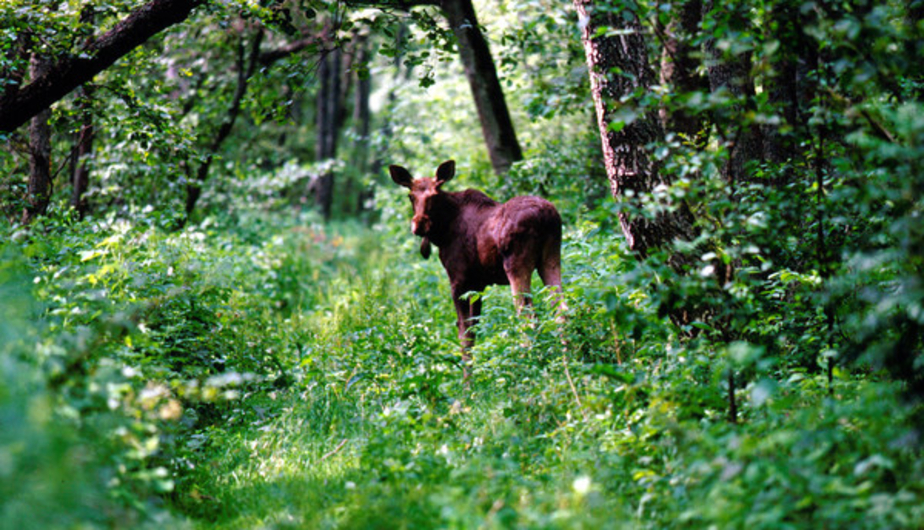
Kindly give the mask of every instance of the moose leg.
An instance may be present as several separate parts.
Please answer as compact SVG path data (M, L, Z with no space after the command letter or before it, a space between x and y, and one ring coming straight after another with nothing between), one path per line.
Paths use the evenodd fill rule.
M531 285L532 267L527 267L517 259L509 258L504 261L504 266L505 272L510 284L515 304L518 314L521 314L524 308L528 308L531 304Z
M561 294L561 274L560 239L552 239L545 244L538 268L538 273L545 286L551 287L554 292L554 299L559 312L559 319L562 319L562 314L567 308L564 298Z
M481 300L478 299L473 302L462 297L469 290L454 290L453 297L457 314L457 319L458 335L461 345L463 368L463 379L466 383L470 377L469 365L471 361L471 355L470 351L475 342L475 331L472 327L481 311Z
M474 331L469 329L471 326L471 303L467 300L459 298L455 298L455 304L457 315L458 336L462 347L463 355L463 359L467 361L470 357L468 352L473 345L475 340Z

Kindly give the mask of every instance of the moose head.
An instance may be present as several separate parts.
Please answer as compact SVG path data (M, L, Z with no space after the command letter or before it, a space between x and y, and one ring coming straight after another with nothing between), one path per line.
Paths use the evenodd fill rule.
M450 160L441 164L438 168L434 178L427 178L413 179L409 171L403 167L394 165L389 168L393 182L410 190L409 196L413 209L413 214L411 227L412 233L423 238L420 249L422 255L426 260L431 254L430 234L433 229L435 219L439 227L443 227L441 215L445 205L446 194L440 188L455 175L455 162Z

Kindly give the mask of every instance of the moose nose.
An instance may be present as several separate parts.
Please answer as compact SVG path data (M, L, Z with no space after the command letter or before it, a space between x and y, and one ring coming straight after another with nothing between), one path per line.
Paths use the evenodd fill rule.
M424 236L428 233L430 228L430 224L429 220L425 217L414 217L412 220L412 231L415 235L420 236Z

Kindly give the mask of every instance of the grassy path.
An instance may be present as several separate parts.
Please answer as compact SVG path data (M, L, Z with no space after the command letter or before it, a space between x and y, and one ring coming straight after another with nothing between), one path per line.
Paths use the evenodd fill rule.
M924 472L912 446L894 442L908 437L907 422L895 416L896 386L840 374L831 400L823 374L796 374L782 381L756 378L740 391L742 424L728 425L718 360L730 355L709 342L677 341L636 303L641 318L653 319L647 336L615 343L611 313L574 297L569 302L572 313L566 325L541 315L534 322L518 319L505 291L488 292L475 355L476 363L471 387L461 386L448 294L439 266L430 262L397 263L369 251L349 266L338 269L295 315L279 319L275 334L302 336L299 348L286 355L292 384L275 392L242 397L227 422L203 432L195 468L177 488L175 503L201 529L302 528L699 528L709 527L800 528L837 527L902 528L924 519ZM586 268L572 255L572 292L587 292ZM636 294L619 292L628 308Z

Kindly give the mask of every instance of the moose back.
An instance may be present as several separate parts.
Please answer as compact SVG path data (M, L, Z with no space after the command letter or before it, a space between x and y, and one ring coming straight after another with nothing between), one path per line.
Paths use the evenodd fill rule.
M531 196L515 197L505 203L498 203L480 191L470 189L459 192L444 192L441 187L455 175L455 163L450 159L439 166L434 177L414 179L406 168L395 165L388 167L394 183L409 189L409 197L413 207L412 233L423 238L420 249L424 259L429 257L432 243L439 249L439 257L448 275L457 315L458 334L463 347L463 360L466 364L470 359L469 349L474 343L474 331L470 328L481 312L480 298L471 301L463 296L466 292L481 291L489 285L510 285L518 311L529 302L532 272L537 271L544 284L560 290L561 284L560 250L562 235L561 217L553 205L545 199Z

